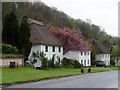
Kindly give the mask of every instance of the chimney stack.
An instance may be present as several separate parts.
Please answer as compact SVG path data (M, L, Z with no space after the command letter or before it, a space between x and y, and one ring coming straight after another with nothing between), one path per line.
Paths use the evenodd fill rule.
M28 20L26 21L30 24L34 24L41 25L42 27L43 24L41 19L37 20L39 21L29 18L28 16L23 16L23 19Z

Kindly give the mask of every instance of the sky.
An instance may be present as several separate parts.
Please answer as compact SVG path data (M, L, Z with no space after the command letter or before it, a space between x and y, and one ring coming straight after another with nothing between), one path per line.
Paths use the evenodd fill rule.
M105 30L105 32L106 32L110 35L114 36L118 36L118 4L119 0L40 0L43 2L47 5L51 7L55 7L58 9L56 10L62 11L71 17L75 19L80 19L85 21L86 19L90 19L92 23L99 26Z

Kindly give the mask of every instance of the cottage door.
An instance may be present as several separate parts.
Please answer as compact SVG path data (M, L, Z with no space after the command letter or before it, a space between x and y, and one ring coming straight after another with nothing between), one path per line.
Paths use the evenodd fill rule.
M84 60L84 66L86 66L86 60Z

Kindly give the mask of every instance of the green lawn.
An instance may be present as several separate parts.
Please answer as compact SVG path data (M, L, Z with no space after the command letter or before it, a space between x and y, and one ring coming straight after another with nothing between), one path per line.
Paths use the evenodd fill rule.
M81 73L80 71L82 70L80 69L64 68L55 69L43 70L38 70L30 68L25 67L21 67L19 68L2 68L2 82L0 82L0 83L5 84L13 84L17 82L33 81L38 81L38 80L51 78L60 77L75 75L80 75ZM97 67L93 68L92 66L92 70L91 74L92 73L98 72L109 71L108 69L112 69L110 68L95 68ZM85 70L85 74L88 73L88 71L87 73L88 68L84 68ZM115 70L115 68L112 68L113 69ZM1 67L0 69L1 71Z

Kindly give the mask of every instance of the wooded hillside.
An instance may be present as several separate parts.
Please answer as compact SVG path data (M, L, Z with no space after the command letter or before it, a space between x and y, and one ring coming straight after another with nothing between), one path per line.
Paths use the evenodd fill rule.
M63 12L62 11L58 11L55 7L49 7L43 3L41 2L33 3L19 2L13 3L7 2L3 2L3 8L2 6L3 12L3 22L5 17L10 11L11 13L11 11L16 13L19 24L22 22L22 18L23 16L27 16L34 19L38 20L40 19L42 20L44 24L48 24L50 23L54 26L56 26L60 28L69 27L69 28L77 30L77 32L81 32L84 38L84 40L89 41L93 40L94 39L99 39L106 47L110 47L109 46L114 44L118 44L118 38L116 37L109 36L104 30L100 30L102 29L98 26L94 24L90 23L90 21L89 20L85 21L83 21L80 19L75 20L75 19L72 18Z

